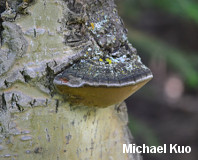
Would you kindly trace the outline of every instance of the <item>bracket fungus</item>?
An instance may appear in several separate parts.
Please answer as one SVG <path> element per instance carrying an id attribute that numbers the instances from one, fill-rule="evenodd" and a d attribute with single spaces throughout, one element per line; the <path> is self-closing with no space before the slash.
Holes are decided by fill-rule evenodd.
<path id="1" fill-rule="evenodd" d="M 54 80 L 54 84 L 60 94 L 65 95 L 71 103 L 80 104 L 88 106 L 105 107 L 121 102 L 131 95 L 149 81 L 152 77 L 152 73 L 141 61 L 139 56 L 137 55 L 136 50 L 127 40 L 127 32 L 120 17 L 119 17 L 113 0 L 103 1 L 103 5 L 94 4 L 99 1 L 88 1 L 86 6 L 90 8 L 79 10 L 80 4 L 70 5 L 68 2 L 68 10 L 72 10 L 70 16 L 66 18 L 67 22 L 68 28 L 77 28 L 76 30 L 72 30 L 71 34 L 65 36 L 66 44 L 72 46 L 70 47 L 78 46 L 81 41 L 84 45 L 79 53 L 80 57 L 76 58 L 73 63 L 67 66 L 66 69 L 57 75 Z M 70 17 L 75 17 L 75 11 L 77 15 L 82 14 L 84 18 L 84 20 L 75 19 Z M 75 10 L 75 5 L 79 7 Z M 78 37 L 79 42 L 75 39 Z M 71 41 L 67 41 L 69 37 Z"/>
<path id="2" fill-rule="evenodd" d="M 122 62 L 113 61 L 115 59 L 111 58 L 113 63 L 109 64 L 105 64 L 105 62 L 98 61 L 98 63 L 89 59 L 82 59 L 75 63 L 64 71 L 56 76 L 54 80 L 54 83 L 59 92 L 63 95 L 67 95 L 69 102 L 77 104 L 82 104 L 88 106 L 104 107 L 112 105 L 123 101 L 149 81 L 152 77 L 151 71 L 142 64 L 138 56 L 134 53 L 132 59 L 123 59 Z"/>

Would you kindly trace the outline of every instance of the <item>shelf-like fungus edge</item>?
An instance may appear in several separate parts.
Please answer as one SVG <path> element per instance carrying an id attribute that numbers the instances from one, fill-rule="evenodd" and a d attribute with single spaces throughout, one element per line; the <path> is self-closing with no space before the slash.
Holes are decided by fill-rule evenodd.
<path id="1" fill-rule="evenodd" d="M 126 64 L 126 63 L 114 65 L 104 65 L 106 66 L 100 65 L 94 65 L 88 60 L 81 60 L 69 67 L 64 71 L 56 76 L 54 80 L 54 84 L 60 94 L 65 95 L 70 103 L 75 104 L 89 106 L 102 107 L 106 107 L 123 101 L 139 89 L 149 81 L 153 76 L 150 70 L 140 62 L 139 57 L 136 55 L 139 58 L 135 61 L 133 61 L 134 64 L 130 63 Z M 130 69 L 132 70 L 126 70 L 127 66 L 133 66 L 137 66 Z"/>

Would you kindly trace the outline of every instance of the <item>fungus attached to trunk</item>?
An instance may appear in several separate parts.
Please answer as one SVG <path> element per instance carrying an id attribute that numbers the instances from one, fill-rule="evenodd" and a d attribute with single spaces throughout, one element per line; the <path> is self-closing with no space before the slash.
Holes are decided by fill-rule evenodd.
<path id="1" fill-rule="evenodd" d="M 104 107 L 118 103 L 124 100 L 140 88 L 152 78 L 152 72 L 141 62 L 140 58 L 136 53 L 136 49 L 127 41 L 127 32 L 120 17 L 119 17 L 113 0 L 100 0 L 104 4 L 101 6 L 98 1 L 91 1 L 85 0 L 87 5 L 83 9 L 83 5 L 76 5 L 78 4 L 71 5 L 68 2 L 68 18 L 66 16 L 68 28 L 70 34 L 64 35 L 66 45 L 74 48 L 79 46 L 79 42 L 83 43 L 84 47 L 81 46 L 81 51 L 76 54 L 82 57 L 77 56 L 77 59 L 62 72 L 57 75 L 54 80 L 54 84 L 57 89 L 62 95 L 66 95 L 69 101 L 76 104 L 82 104 L 88 106 L 93 106 Z M 76 19 L 75 16 L 81 14 L 81 19 Z"/>
<path id="2" fill-rule="evenodd" d="M 119 56 L 115 58 L 113 57 L 106 58 L 105 60 L 101 60 L 101 58 L 95 59 L 91 58 L 82 59 L 70 66 L 61 73 L 56 76 L 54 80 L 54 83 L 59 92 L 63 95 L 67 95 L 69 101 L 75 104 L 82 104 L 88 106 L 92 106 L 103 107 L 115 104 L 121 102 L 131 95 L 145 84 L 152 78 L 152 74 L 150 70 L 142 64 L 138 55 L 130 49 L 131 50 L 127 50 L 124 46 L 125 52 L 123 52 L 123 48 L 117 51 Z M 126 53 L 130 53 L 127 59 Z"/>

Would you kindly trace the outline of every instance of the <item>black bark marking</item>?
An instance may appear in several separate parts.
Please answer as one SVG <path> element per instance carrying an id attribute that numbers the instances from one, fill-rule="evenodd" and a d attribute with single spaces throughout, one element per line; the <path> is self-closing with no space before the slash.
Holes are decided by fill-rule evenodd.
<path id="1" fill-rule="evenodd" d="M 0 109 L 3 111 L 7 111 L 7 106 L 5 98 L 5 94 L 3 93 L 0 97 Z"/>
<path id="2" fill-rule="evenodd" d="M 38 154 L 43 152 L 43 148 L 41 147 L 37 147 L 34 149 L 34 153 Z"/>
<path id="3" fill-rule="evenodd" d="M 19 72 L 21 73 L 21 74 L 24 78 L 24 80 L 27 84 L 31 79 L 31 77 L 27 74 L 26 73 L 24 70 Z"/>
<path id="4" fill-rule="evenodd" d="M 70 144 L 69 143 L 72 137 L 73 136 L 69 133 L 66 137 L 65 135 L 66 140 L 66 144 Z"/>
<path id="5" fill-rule="evenodd" d="M 56 103 L 56 113 L 58 113 L 59 104 L 59 100 L 57 98 Z"/>
<path id="6" fill-rule="evenodd" d="M 22 112 L 24 111 L 24 109 L 21 105 L 20 106 L 17 102 L 16 105 L 19 111 Z"/>
<path id="7" fill-rule="evenodd" d="M 50 136 L 47 128 L 45 129 L 46 133 L 46 138 L 49 143 L 50 141 Z"/>
<path id="8" fill-rule="evenodd" d="M 36 29 L 34 27 L 34 36 L 36 39 L 37 34 L 36 36 Z"/>
<path id="9" fill-rule="evenodd" d="M 90 148 L 91 152 L 91 156 L 92 156 L 94 148 L 94 142 L 92 138 L 91 141 L 91 147 Z"/>

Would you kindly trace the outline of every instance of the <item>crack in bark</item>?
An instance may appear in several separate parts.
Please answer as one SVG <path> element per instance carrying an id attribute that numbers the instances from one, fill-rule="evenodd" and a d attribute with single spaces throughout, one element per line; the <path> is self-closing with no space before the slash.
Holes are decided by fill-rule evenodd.
<path id="1" fill-rule="evenodd" d="M 59 103 L 60 102 L 57 98 L 56 103 L 56 113 L 58 113 Z"/>
<path id="2" fill-rule="evenodd" d="M 4 92 L 1 96 L 0 94 L 0 109 L 3 111 L 7 111 L 7 104 L 5 99 L 5 95 Z"/>

